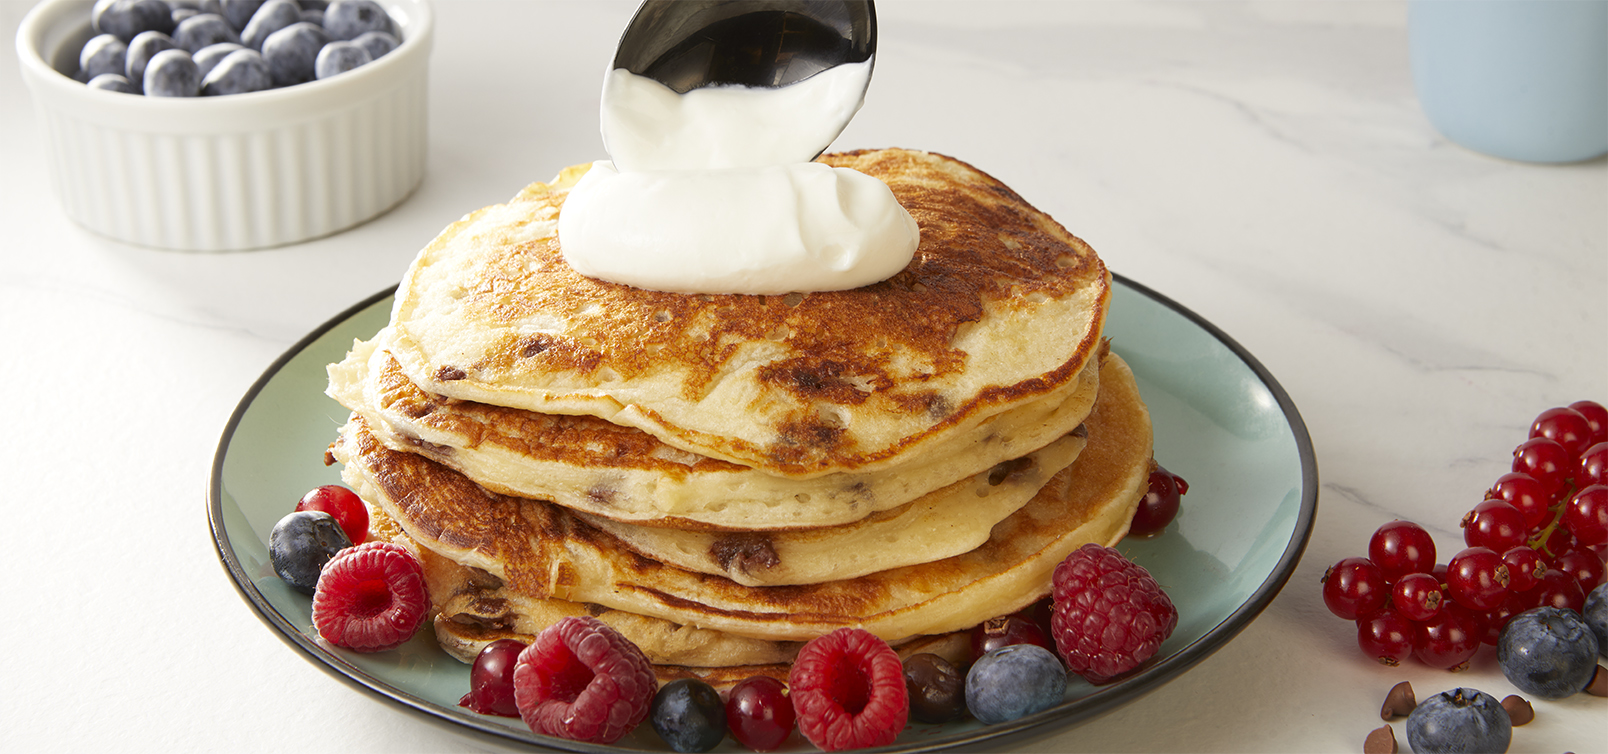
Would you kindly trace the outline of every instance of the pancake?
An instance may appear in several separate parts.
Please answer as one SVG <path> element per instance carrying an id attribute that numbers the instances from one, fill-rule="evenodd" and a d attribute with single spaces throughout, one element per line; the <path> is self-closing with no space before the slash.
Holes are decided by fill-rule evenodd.
<path id="1" fill-rule="evenodd" d="M 502 583 L 489 573 L 461 566 L 417 545 L 384 511 L 375 511 L 371 523 L 372 538 L 390 541 L 405 547 L 419 557 L 436 611 L 432 626 L 442 648 L 459 660 L 470 664 L 485 646 L 500 639 L 512 639 L 529 644 L 538 632 L 566 617 L 590 615 L 611 626 L 638 646 L 655 666 L 664 666 L 660 676 L 677 677 L 691 672 L 705 678 L 721 677 L 717 670 L 733 673 L 733 682 L 758 669 L 785 668 L 795 657 L 803 642 L 775 642 L 735 636 L 711 630 L 686 627 L 597 605 L 550 599 L 492 595 Z M 945 635 L 916 637 L 895 647 L 904 656 L 920 652 L 936 653 L 960 665 L 970 650 L 969 632 L 957 632 Z"/>
<path id="2" fill-rule="evenodd" d="M 555 231 L 567 192 L 589 166 L 567 168 L 550 184 L 533 184 L 508 203 L 477 211 L 446 229 L 422 251 L 403 279 L 392 315 L 391 351 L 410 380 L 432 395 L 552 414 L 591 415 L 647 432 L 672 447 L 781 476 L 804 478 L 894 467 L 950 439 L 965 436 L 1003 412 L 1069 391 L 1097 346 L 1109 296 L 1109 273 L 1092 249 L 995 179 L 958 160 L 929 153 L 890 149 L 826 155 L 820 161 L 859 170 L 886 182 L 920 227 L 921 244 L 908 267 L 888 280 L 851 290 L 770 296 L 673 294 L 641 290 L 580 276 L 564 262 Z"/>
<path id="3" fill-rule="evenodd" d="M 1074 432 L 1029 455 L 1009 461 L 892 510 L 880 512 L 850 524 L 795 531 L 734 533 L 681 530 L 625 524 L 581 513 L 583 519 L 614 536 L 631 549 L 654 560 L 694 572 L 721 575 L 746 586 L 795 585 L 852 578 L 887 569 L 934 561 L 967 552 L 987 541 L 993 526 L 1028 503 L 1052 476 L 1071 464 L 1085 443 L 1083 432 Z"/>
<path id="4" fill-rule="evenodd" d="M 385 512 L 419 545 L 461 565 L 486 571 L 498 581 L 487 597 L 549 598 L 599 605 L 676 624 L 769 641 L 804 641 L 846 625 L 859 626 L 891 642 L 969 629 L 985 619 L 1019 610 L 1048 594 L 1052 569 L 1071 551 L 1086 542 L 1114 545 L 1124 534 L 1147 483 L 1151 443 L 1150 421 L 1127 365 L 1113 354 L 1102 356 L 1100 395 L 1087 421 L 1087 444 L 1072 466 L 1056 474 L 1027 505 L 994 527 L 988 542 L 968 552 L 938 561 L 881 571 L 856 578 L 796 586 L 749 587 L 723 577 L 689 572 L 640 556 L 614 537 L 558 505 L 488 492 L 457 472 L 417 455 L 388 449 L 365 431 L 360 416 L 350 420 L 330 452 L 345 464 L 343 476 L 365 499 Z"/>
<path id="5" fill-rule="evenodd" d="M 931 497 L 944 491 L 976 516 L 972 523 L 987 528 L 1028 499 L 1024 489 L 1013 507 L 997 498 L 982 507 L 976 494 L 955 486 L 993 475 L 996 467 L 1042 449 L 1078 427 L 1092 406 L 1098 389 L 1098 363 L 1090 362 L 1076 381 L 1054 395 L 1059 405 L 1042 400 L 1019 406 L 929 449 L 934 455 L 905 459 L 903 464 L 881 470 L 833 474 L 806 479 L 782 477 L 677 449 L 640 430 L 589 416 L 554 415 L 445 398 L 423 391 L 404 374 L 388 350 L 389 330 L 368 341 L 355 343 L 345 360 L 329 367 L 329 394 L 364 418 L 371 432 L 392 449 L 417 453 L 459 471 L 493 492 L 545 500 L 610 521 L 686 530 L 770 531 L 843 525 L 909 505 L 921 498 L 929 511 L 938 505 Z M 745 583 L 789 583 L 767 579 Z"/>

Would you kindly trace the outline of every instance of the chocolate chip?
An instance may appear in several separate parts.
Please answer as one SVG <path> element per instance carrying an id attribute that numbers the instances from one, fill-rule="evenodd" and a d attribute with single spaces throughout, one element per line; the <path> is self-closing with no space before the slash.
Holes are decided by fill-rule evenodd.
<path id="1" fill-rule="evenodd" d="M 1522 726 L 1534 720 L 1535 716 L 1532 705 L 1526 700 L 1516 695 L 1510 695 L 1501 700 L 1501 706 L 1508 712 L 1512 726 Z"/>
<path id="2" fill-rule="evenodd" d="M 1600 697 L 1608 696 L 1608 673 L 1602 665 L 1598 665 L 1590 682 L 1584 690 L 1588 694 Z"/>
<path id="3" fill-rule="evenodd" d="M 1391 726 L 1387 725 L 1371 731 L 1364 741 L 1363 754 L 1397 754 L 1398 746 Z"/>
<path id="4" fill-rule="evenodd" d="M 1408 715 L 1416 706 L 1415 694 L 1409 682 L 1404 681 L 1395 685 L 1388 693 L 1381 710 L 1381 717 L 1385 720 L 1390 720 Z"/>

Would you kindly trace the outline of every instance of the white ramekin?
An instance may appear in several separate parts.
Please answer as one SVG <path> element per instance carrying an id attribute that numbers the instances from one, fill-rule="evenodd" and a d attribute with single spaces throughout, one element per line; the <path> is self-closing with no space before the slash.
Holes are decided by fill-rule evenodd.
<path id="1" fill-rule="evenodd" d="M 401 202 L 422 180 L 426 158 L 428 61 L 432 40 L 432 15 L 428 0 L 380 0 L 401 29 L 402 45 L 377 61 L 332 78 L 264 92 L 204 98 L 159 98 L 92 90 L 73 79 L 80 47 L 91 36 L 89 17 L 94 0 L 44 0 L 23 19 L 15 40 L 24 79 L 33 94 L 53 182 L 69 217 L 90 230 L 124 242 L 167 249 L 221 251 L 277 246 L 329 235 L 368 220 Z"/>

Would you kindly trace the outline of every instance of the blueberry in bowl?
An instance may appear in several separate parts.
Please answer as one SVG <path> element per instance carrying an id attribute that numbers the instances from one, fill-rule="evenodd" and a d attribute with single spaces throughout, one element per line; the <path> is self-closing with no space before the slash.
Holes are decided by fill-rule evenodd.
<path id="1" fill-rule="evenodd" d="M 121 79 L 105 78 L 92 87 L 78 75 L 84 44 L 101 33 L 91 15 L 103 6 L 102 19 L 116 18 L 110 0 L 41 0 L 23 19 L 15 38 L 22 76 L 34 101 L 52 184 L 68 217 L 90 231 L 123 243 L 174 250 L 225 251 L 273 247 L 330 235 L 374 218 L 408 198 L 423 178 L 427 140 L 428 62 L 433 39 L 431 0 L 384 0 L 379 3 L 392 23 L 397 46 L 379 58 L 320 81 L 313 76 L 316 51 L 307 58 L 306 81 L 290 86 L 262 89 L 257 62 L 236 62 L 219 72 L 228 57 L 240 41 L 187 34 L 188 43 L 212 42 L 192 51 L 174 37 L 180 26 L 208 16 L 227 21 L 228 12 L 244 6 L 212 0 L 150 0 L 185 18 L 177 24 L 126 23 L 104 33 L 130 34 Z M 191 66 L 165 62 L 158 93 L 177 96 L 142 96 L 151 63 L 169 49 L 189 59 L 197 80 L 193 92 L 188 85 Z"/>

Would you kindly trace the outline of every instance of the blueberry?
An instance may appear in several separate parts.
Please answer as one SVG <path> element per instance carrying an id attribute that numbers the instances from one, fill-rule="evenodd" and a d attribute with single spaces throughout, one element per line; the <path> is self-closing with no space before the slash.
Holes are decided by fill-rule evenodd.
<path id="1" fill-rule="evenodd" d="M 299 591 L 310 595 L 314 593 L 322 567 L 337 553 L 352 544 L 340 526 L 330 514 L 320 511 L 299 511 L 287 515 L 276 524 L 271 533 L 269 543 L 269 554 L 274 571 L 286 584 Z"/>
<path id="2" fill-rule="evenodd" d="M 207 76 L 226 56 L 235 51 L 246 49 L 243 45 L 225 42 L 216 44 L 203 48 L 192 55 L 198 67 L 198 71 L 204 83 Z"/>
<path id="3" fill-rule="evenodd" d="M 136 89 L 142 89 L 146 69 L 155 55 L 165 50 L 177 48 L 177 43 L 165 33 L 154 31 L 146 31 L 136 36 L 128 47 L 124 75 Z"/>
<path id="4" fill-rule="evenodd" d="M 175 9 L 189 9 L 196 10 L 203 13 L 213 13 L 222 15 L 221 5 L 219 0 L 167 0 L 168 4 Z"/>
<path id="5" fill-rule="evenodd" d="M 1517 688 L 1539 698 L 1553 700 L 1565 698 L 1583 690 L 1589 684 L 1597 666 L 1598 642 L 1585 620 L 1572 610 L 1540 606 L 1512 618 L 1502 631 L 1497 644 L 1499 664 L 1505 676 Z"/>
<path id="6" fill-rule="evenodd" d="M 380 31 L 370 31 L 362 34 L 352 40 L 353 43 L 364 49 L 369 53 L 371 60 L 377 60 L 390 52 L 400 45 L 400 41 L 392 34 Z"/>
<path id="7" fill-rule="evenodd" d="M 1474 689 L 1460 688 L 1435 695 L 1419 703 L 1410 714 L 1406 722 L 1407 737 L 1414 754 L 1449 754 L 1465 752 L 1505 752 L 1511 741 L 1512 726 L 1510 717 L 1493 696 Z"/>
<path id="8" fill-rule="evenodd" d="M 1584 604 L 1583 617 L 1597 639 L 1599 655 L 1608 657 L 1608 582 L 1597 586 L 1588 594 Z"/>
<path id="9" fill-rule="evenodd" d="M 1067 677 L 1062 661 L 1049 651 L 1036 645 L 1019 644 L 1002 647 L 989 651 L 974 663 L 967 675 L 965 685 L 966 705 L 974 717 L 985 724 L 1002 723 L 1044 710 L 1063 701 Z"/>
<path id="10" fill-rule="evenodd" d="M 218 96 L 267 90 L 273 87 L 267 64 L 257 50 L 241 49 L 232 52 L 222 59 L 210 73 L 202 80 L 201 96 Z"/>
<path id="11" fill-rule="evenodd" d="M 322 27 L 324 22 L 324 11 L 321 9 L 315 9 L 303 8 L 301 11 L 301 20 Z"/>
<path id="12" fill-rule="evenodd" d="M 395 35 L 396 30 L 390 18 L 379 4 L 373 0 L 334 0 L 325 8 L 324 27 L 335 40 L 351 40 L 368 31 L 383 31 Z"/>
<path id="13" fill-rule="evenodd" d="M 171 97 L 194 97 L 200 94 L 200 78 L 198 69 L 194 61 L 188 53 L 180 49 L 169 49 L 157 53 L 146 66 L 143 82 L 143 91 L 148 96 Z"/>
<path id="14" fill-rule="evenodd" d="M 322 12 L 326 9 L 329 4 L 328 0 L 299 0 L 298 5 L 305 10 L 314 10 Z"/>
<path id="15" fill-rule="evenodd" d="M 184 7 L 174 7 L 171 15 L 174 27 L 191 17 L 201 13 L 200 9 Z"/>
<path id="16" fill-rule="evenodd" d="M 266 0 L 220 0 L 221 14 L 235 30 L 243 30 L 260 7 L 264 4 Z"/>
<path id="17" fill-rule="evenodd" d="M 140 33 L 153 30 L 168 34 L 174 30 L 171 7 L 162 0 L 98 0 L 91 12 L 92 27 L 99 33 L 109 33 L 127 43 Z"/>
<path id="18" fill-rule="evenodd" d="M 225 42 L 241 44 L 240 36 L 221 16 L 203 13 L 190 17 L 178 25 L 173 34 L 174 41 L 182 48 L 193 53 L 207 46 Z"/>
<path id="19" fill-rule="evenodd" d="M 298 22 L 276 32 L 269 36 L 263 46 L 262 53 L 268 64 L 272 79 L 276 86 L 288 86 L 314 80 L 316 76 L 315 64 L 318 53 L 330 40 L 324 29 L 306 22 Z"/>
<path id="20" fill-rule="evenodd" d="M 670 682 L 659 689 L 650 705 L 649 719 L 654 730 L 675 752 L 707 752 L 723 741 L 727 728 L 724 705 L 717 692 L 708 684 L 700 680 L 683 678 Z"/>
<path id="21" fill-rule="evenodd" d="M 368 52 L 350 41 L 332 41 L 321 49 L 316 58 L 315 65 L 316 78 L 322 80 L 356 68 L 368 63 L 372 60 Z"/>
<path id="22" fill-rule="evenodd" d="M 96 76 L 87 82 L 88 88 L 130 94 L 139 94 L 138 90 L 132 85 L 126 77 L 118 73 L 104 73 Z"/>
<path id="23" fill-rule="evenodd" d="M 302 21 L 300 9 L 293 0 L 267 0 L 252 17 L 241 34 L 241 40 L 244 45 L 253 49 L 260 50 L 266 38 L 274 32 L 292 24 Z"/>
<path id="24" fill-rule="evenodd" d="M 80 67 L 90 79 L 105 73 L 123 74 L 126 65 L 127 43 L 112 34 L 100 34 L 90 39 L 81 50 L 79 60 Z"/>

